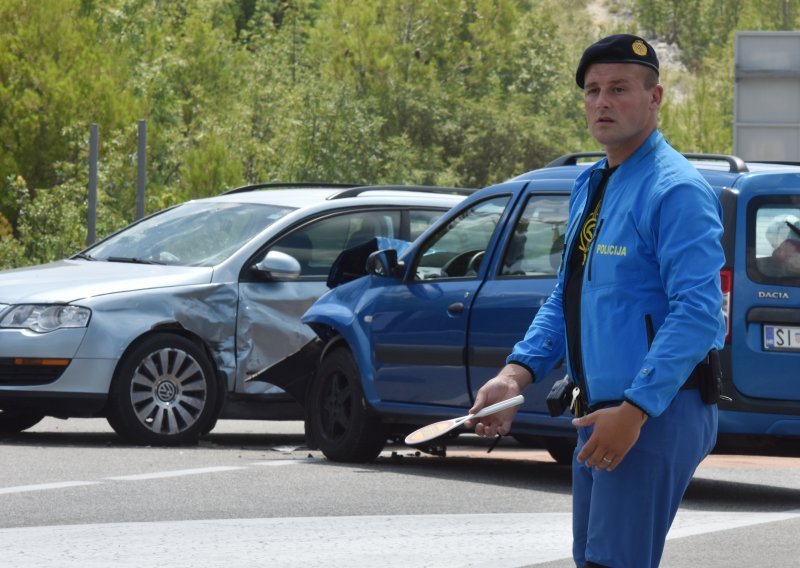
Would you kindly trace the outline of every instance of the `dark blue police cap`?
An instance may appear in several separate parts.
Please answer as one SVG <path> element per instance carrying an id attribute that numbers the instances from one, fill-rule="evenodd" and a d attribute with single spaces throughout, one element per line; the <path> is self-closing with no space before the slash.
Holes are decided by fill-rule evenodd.
<path id="1" fill-rule="evenodd" d="M 587 48 L 582 55 L 576 74 L 576 81 L 579 88 L 584 88 L 584 76 L 589 66 L 596 63 L 636 63 L 650 67 L 658 73 L 659 69 L 659 62 L 654 49 L 647 41 L 640 37 L 628 34 L 617 34 L 602 39 Z"/>

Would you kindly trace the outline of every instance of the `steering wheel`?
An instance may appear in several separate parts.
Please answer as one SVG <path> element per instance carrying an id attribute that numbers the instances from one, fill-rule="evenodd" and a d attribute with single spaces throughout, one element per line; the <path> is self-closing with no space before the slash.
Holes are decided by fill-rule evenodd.
<path id="1" fill-rule="evenodd" d="M 458 254 L 446 262 L 442 268 L 442 273 L 448 277 L 460 277 L 466 275 L 476 256 L 481 255 L 486 251 L 476 250 L 472 250 Z"/>
<path id="2" fill-rule="evenodd" d="M 485 255 L 485 251 L 479 251 L 472 256 L 469 260 L 467 264 L 465 275 L 472 275 L 477 274 L 480 267 L 482 261 Z"/>

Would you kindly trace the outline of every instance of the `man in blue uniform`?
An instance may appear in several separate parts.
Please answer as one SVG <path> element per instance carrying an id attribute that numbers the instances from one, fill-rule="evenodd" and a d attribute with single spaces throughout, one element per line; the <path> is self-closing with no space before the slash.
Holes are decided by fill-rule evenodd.
<path id="1" fill-rule="evenodd" d="M 583 89 L 586 118 L 591 135 L 605 148 L 607 157 L 582 173 L 573 187 L 564 256 L 553 293 L 537 314 L 524 338 L 514 348 L 504 369 L 479 390 L 471 412 L 520 393 L 528 384 L 546 375 L 566 355 L 569 375 L 580 390 L 573 409 L 579 442 L 573 460 L 573 554 L 577 566 L 645 567 L 658 565 L 668 530 L 696 467 L 716 443 L 717 407 L 702 401 L 698 384 L 705 375 L 710 352 L 722 346 L 725 331 L 719 273 L 724 261 L 720 205 L 712 189 L 682 155 L 671 148 L 656 127 L 664 88 L 658 83 L 658 59 L 651 45 L 640 37 L 624 34 L 606 37 L 586 49 L 577 68 L 576 83 Z M 516 408 L 473 421 L 476 434 L 487 436 L 508 433 Z"/>

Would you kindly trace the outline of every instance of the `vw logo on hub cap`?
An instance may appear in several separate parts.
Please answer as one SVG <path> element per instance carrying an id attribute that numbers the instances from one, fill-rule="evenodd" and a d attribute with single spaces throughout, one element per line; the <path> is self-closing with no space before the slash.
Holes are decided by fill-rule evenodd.
<path id="1" fill-rule="evenodd" d="M 159 399 L 164 402 L 171 402 L 174 400 L 177 393 L 177 390 L 174 384 L 170 381 L 163 381 L 158 385 L 156 389 L 156 393 Z"/>

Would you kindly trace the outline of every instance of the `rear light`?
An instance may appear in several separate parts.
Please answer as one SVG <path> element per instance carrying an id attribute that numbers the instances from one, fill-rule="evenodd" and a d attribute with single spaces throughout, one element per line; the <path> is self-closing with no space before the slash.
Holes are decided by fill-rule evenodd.
<path id="1" fill-rule="evenodd" d="M 730 344 L 731 328 L 731 303 L 733 278 L 731 269 L 722 269 L 720 273 L 721 288 L 722 294 L 722 310 L 725 323 L 725 343 Z"/>

